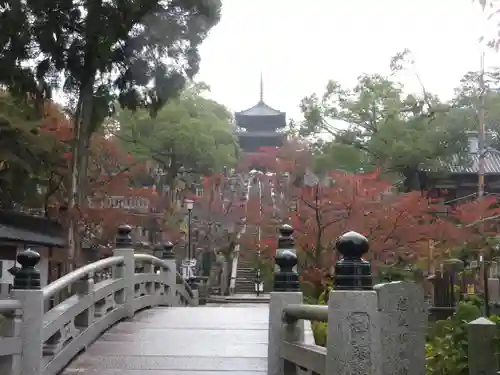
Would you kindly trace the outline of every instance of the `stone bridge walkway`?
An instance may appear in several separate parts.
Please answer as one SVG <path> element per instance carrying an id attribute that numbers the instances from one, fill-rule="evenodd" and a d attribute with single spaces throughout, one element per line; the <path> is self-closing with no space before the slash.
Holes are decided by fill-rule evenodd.
<path id="1" fill-rule="evenodd" d="M 227 304 L 193 307 L 155 308 L 138 313 L 133 319 L 119 323 L 104 334 L 66 368 L 62 375 L 237 375 L 264 374 L 267 370 L 267 355 L 269 307 L 267 304 Z"/>

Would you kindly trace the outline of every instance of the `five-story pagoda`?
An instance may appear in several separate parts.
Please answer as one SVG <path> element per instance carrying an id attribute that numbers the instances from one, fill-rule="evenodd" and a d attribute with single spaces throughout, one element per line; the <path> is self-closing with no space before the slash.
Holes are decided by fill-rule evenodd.
<path id="1" fill-rule="evenodd" d="M 279 147 L 283 144 L 284 134 L 278 130 L 285 128 L 286 124 L 286 113 L 274 109 L 265 103 L 263 99 L 263 82 L 261 76 L 260 89 L 260 100 L 256 105 L 246 110 L 235 113 L 235 118 L 238 129 L 237 133 L 241 149 L 246 153 L 254 156 L 264 149 Z"/>

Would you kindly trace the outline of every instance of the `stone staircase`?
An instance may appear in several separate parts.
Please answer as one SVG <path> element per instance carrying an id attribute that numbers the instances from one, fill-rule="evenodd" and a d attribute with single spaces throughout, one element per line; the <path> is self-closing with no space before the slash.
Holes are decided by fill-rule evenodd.
<path id="1" fill-rule="evenodd" d="M 240 258 L 238 261 L 238 265 L 236 278 L 235 291 L 236 294 L 251 294 L 255 293 L 255 279 L 256 275 L 254 267 L 254 264 L 252 260 L 242 259 Z"/>

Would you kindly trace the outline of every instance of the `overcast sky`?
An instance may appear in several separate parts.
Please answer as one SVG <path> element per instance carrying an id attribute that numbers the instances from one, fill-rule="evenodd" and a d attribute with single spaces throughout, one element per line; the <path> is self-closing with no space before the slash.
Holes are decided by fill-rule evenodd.
<path id="1" fill-rule="evenodd" d="M 413 51 L 419 72 L 428 90 L 448 100 L 461 77 L 466 71 L 479 69 L 480 53 L 479 36 L 490 33 L 478 4 L 473 4 L 470 0 L 245 0 L 223 0 L 223 13 L 221 22 L 213 30 L 201 49 L 202 63 L 197 80 L 203 80 L 211 86 L 213 98 L 234 110 L 243 110 L 257 103 L 259 96 L 259 77 L 262 69 L 265 83 L 265 102 L 296 117 L 299 112 L 297 107 L 302 97 L 314 92 L 321 92 L 329 79 L 335 79 L 351 86 L 361 73 L 376 73 L 388 74 L 390 57 L 407 47 Z M 412 74 L 404 74 L 399 77 L 409 91 L 416 91 L 418 86 Z M 486 65 L 500 65 L 500 56 L 488 52 Z"/>

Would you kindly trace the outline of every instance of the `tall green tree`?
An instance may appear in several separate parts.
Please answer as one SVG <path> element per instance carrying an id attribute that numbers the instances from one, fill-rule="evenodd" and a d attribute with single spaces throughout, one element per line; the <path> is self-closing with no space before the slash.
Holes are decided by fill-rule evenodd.
<path id="1" fill-rule="evenodd" d="M 69 204 L 70 208 L 83 203 L 88 159 L 87 152 L 91 136 L 113 110 L 112 104 L 117 99 L 122 107 L 134 110 L 145 107 L 153 116 L 171 98 L 176 96 L 184 86 L 185 79 L 197 74 L 200 58 L 197 49 L 209 31 L 220 19 L 221 0 L 93 0 L 89 1 L 71 0 L 24 0 L 0 2 L 0 84 L 6 85 L 13 94 L 39 101 L 49 98 L 54 88 L 62 89 L 69 101 L 74 122 L 74 132 L 72 177 Z M 74 242 L 70 231 L 70 248 L 73 253 Z"/>
<path id="2" fill-rule="evenodd" d="M 125 147 L 140 160 L 155 160 L 161 167 L 165 173 L 165 184 L 172 187 L 181 169 L 186 169 L 198 174 L 209 175 L 222 171 L 223 167 L 234 165 L 237 149 L 237 144 L 233 134 L 232 115 L 224 106 L 203 96 L 207 88 L 204 84 L 190 86 L 176 99 L 171 100 L 152 119 L 146 111 L 132 112 L 128 110 L 121 111 L 115 116 L 117 130 L 116 134 L 123 142 Z"/>
<path id="3" fill-rule="evenodd" d="M 17 205 L 26 208 L 43 208 L 47 209 L 46 198 L 57 190 L 62 182 L 64 177 L 62 170 L 66 164 L 63 155 L 66 146 L 53 134 L 45 130 L 47 123 L 47 118 L 41 119 L 36 110 L 25 102 L 17 100 L 4 92 L 0 94 L 0 207 L 10 209 Z"/>
<path id="4" fill-rule="evenodd" d="M 405 190 L 419 189 L 418 170 L 420 165 L 425 164 L 432 166 L 439 159 L 443 160 L 454 154 L 462 152 L 466 143 L 463 127 L 457 127 L 452 118 L 462 116 L 459 109 L 454 110 L 424 89 L 421 96 L 404 94 L 402 84 L 378 74 L 360 76 L 354 88 L 350 89 L 341 86 L 338 82 L 330 81 L 322 96 L 314 95 L 302 99 L 301 108 L 305 119 L 299 132 L 306 136 L 326 134 L 333 137 L 333 141 L 321 156 L 328 159 L 328 153 L 338 161 L 331 161 L 332 165 L 348 164 L 351 170 L 357 163 L 360 168 L 366 169 L 376 165 L 384 167 L 385 171 L 403 175 Z M 392 68 L 396 71 L 405 55 L 400 53 L 392 62 Z M 347 158 L 342 162 L 341 157 Z"/>

